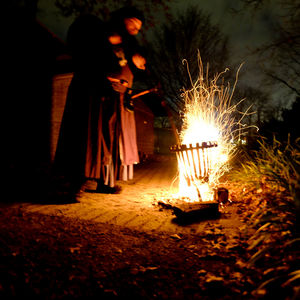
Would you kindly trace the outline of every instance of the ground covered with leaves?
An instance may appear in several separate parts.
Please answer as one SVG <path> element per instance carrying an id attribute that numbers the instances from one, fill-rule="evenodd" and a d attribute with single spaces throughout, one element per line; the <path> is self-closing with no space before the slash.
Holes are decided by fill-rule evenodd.
<path id="1" fill-rule="evenodd" d="M 25 213 L 16 206 L 2 204 L 0 211 L 0 295 L 1 299 L 30 297 L 35 299 L 84 298 L 111 299 L 115 298 L 166 299 L 296 299 L 299 293 L 299 240 L 295 232 L 293 210 L 283 201 L 284 207 L 267 208 L 269 198 L 274 202 L 275 194 L 269 194 L 260 189 L 246 190 L 241 191 L 231 186 L 231 195 L 232 203 L 227 203 L 227 209 L 235 208 L 236 217 L 244 219 L 244 226 L 229 235 L 224 233 L 220 227 L 208 226 L 203 232 L 195 234 L 175 234 L 153 231 L 145 232 L 111 224 L 95 222 L 61 216 L 53 216 L 37 213 Z"/>

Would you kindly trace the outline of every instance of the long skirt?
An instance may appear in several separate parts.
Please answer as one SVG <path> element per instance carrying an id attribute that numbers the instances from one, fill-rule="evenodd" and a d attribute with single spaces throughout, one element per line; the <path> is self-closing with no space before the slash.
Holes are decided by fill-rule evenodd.
<path id="1" fill-rule="evenodd" d="M 53 166 L 53 175 L 62 179 L 69 184 L 71 190 L 78 190 L 87 178 L 99 181 L 105 181 L 106 177 L 105 173 L 105 169 L 116 156 L 116 151 L 118 142 L 115 137 L 118 132 L 117 120 L 115 114 L 117 104 L 119 95 L 113 91 L 110 96 L 104 97 L 90 89 L 87 83 L 75 75 L 69 88 L 66 104 L 60 130 Z M 113 156 L 112 150 L 115 152 Z"/>

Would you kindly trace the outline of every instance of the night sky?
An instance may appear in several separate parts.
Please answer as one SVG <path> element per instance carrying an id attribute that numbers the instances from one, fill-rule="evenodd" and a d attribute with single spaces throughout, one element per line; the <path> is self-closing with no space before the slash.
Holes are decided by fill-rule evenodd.
<path id="1" fill-rule="evenodd" d="M 176 12 L 178 8 L 182 9 L 191 5 L 196 5 L 205 12 L 210 14 L 213 22 L 220 25 L 220 29 L 232 39 L 232 45 L 235 49 L 244 51 L 248 47 L 257 46 L 269 40 L 272 33 L 269 27 L 271 20 L 276 18 L 275 8 L 271 5 L 266 6 L 263 11 L 253 18 L 251 14 L 248 12 L 233 14 L 232 9 L 240 9 L 242 5 L 236 5 L 240 2 L 236 0 L 187 0 L 183 1 L 173 0 L 174 4 L 172 7 L 172 11 Z M 73 19 L 72 17 L 67 18 L 62 16 L 59 11 L 54 5 L 52 0 L 40 0 L 38 6 L 39 9 L 37 17 L 41 21 L 51 30 L 62 39 L 65 39 L 67 30 Z M 268 18 L 265 17 L 268 13 Z"/>
<path id="2" fill-rule="evenodd" d="M 272 24 L 277 22 L 278 9 L 276 7 L 273 0 L 268 1 L 264 8 L 258 14 L 254 14 L 249 11 L 245 11 L 238 13 L 233 13 L 233 10 L 237 10 L 241 9 L 241 3 L 236 0 L 188 0 L 182 1 L 178 0 L 174 0 L 172 6 L 171 12 L 176 12 L 178 8 L 182 9 L 190 5 L 196 5 L 205 12 L 211 15 L 211 19 L 214 24 L 218 24 L 221 31 L 229 37 L 229 44 L 231 52 L 231 63 L 237 65 L 244 63 L 242 70 L 244 79 L 247 84 L 261 89 L 262 83 L 261 72 L 257 67 L 257 61 L 255 56 L 248 56 L 249 52 L 269 41 L 274 33 L 272 30 Z M 52 0 L 40 0 L 38 6 L 38 11 L 37 18 L 51 30 L 55 34 L 62 39 L 65 40 L 68 28 L 73 21 L 72 17 L 67 18 L 62 16 L 59 11 L 54 5 Z M 273 97 L 278 97 L 278 90 Z"/>

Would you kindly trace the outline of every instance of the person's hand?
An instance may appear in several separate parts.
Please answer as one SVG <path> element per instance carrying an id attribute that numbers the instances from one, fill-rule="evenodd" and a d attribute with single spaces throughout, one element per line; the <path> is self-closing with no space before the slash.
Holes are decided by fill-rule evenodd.
<path id="1" fill-rule="evenodd" d="M 113 89 L 114 90 L 117 92 L 121 93 L 125 93 L 129 84 L 128 81 L 124 80 L 125 79 L 121 79 L 110 77 L 108 76 L 107 78 L 110 82 Z"/>
<path id="2" fill-rule="evenodd" d="M 132 61 L 134 64 L 138 69 L 145 70 L 146 68 L 146 59 L 142 56 L 139 54 L 134 54 L 132 57 Z"/>
<path id="3" fill-rule="evenodd" d="M 117 83 L 113 82 L 112 84 L 112 88 L 115 89 L 113 90 L 119 93 L 125 93 L 127 89 L 126 85 L 119 83 Z"/>
<path id="4" fill-rule="evenodd" d="M 108 37 L 109 42 L 113 45 L 118 45 L 122 43 L 122 37 L 118 34 L 113 34 Z"/>

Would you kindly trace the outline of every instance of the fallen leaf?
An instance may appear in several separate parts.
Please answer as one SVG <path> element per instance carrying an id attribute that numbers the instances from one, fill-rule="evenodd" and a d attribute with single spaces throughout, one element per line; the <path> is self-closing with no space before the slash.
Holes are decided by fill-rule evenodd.
<path id="1" fill-rule="evenodd" d="M 236 265 L 242 268 L 246 267 L 248 265 L 246 263 L 239 259 L 236 261 Z"/>
<path id="2" fill-rule="evenodd" d="M 104 292 L 107 293 L 115 295 L 113 296 L 118 296 L 117 292 L 115 290 L 111 289 L 105 289 Z"/>
<path id="3" fill-rule="evenodd" d="M 174 234 L 170 236 L 171 238 L 176 239 L 182 239 L 178 234 Z"/>
<path id="4" fill-rule="evenodd" d="M 221 249 L 221 245 L 218 243 L 212 246 L 214 247 L 212 248 L 220 250 Z"/>
<path id="5" fill-rule="evenodd" d="M 149 271 L 157 270 L 159 268 L 157 267 L 147 267 L 146 270 L 151 270 Z"/>
<path id="6" fill-rule="evenodd" d="M 136 275 L 139 273 L 145 273 L 147 271 L 153 271 L 158 269 L 158 267 L 154 266 L 145 267 L 143 266 L 137 266 L 139 267 L 132 268 L 130 272 L 131 274 Z"/>
<path id="7" fill-rule="evenodd" d="M 206 281 L 207 283 L 212 282 L 217 282 L 224 281 L 224 278 L 220 276 L 216 276 L 212 274 L 208 273 L 206 277 Z"/>
<path id="8" fill-rule="evenodd" d="M 203 232 L 207 235 L 209 235 L 213 234 L 213 231 L 212 230 L 206 230 Z"/>
<path id="9" fill-rule="evenodd" d="M 265 296 L 267 291 L 265 290 L 267 289 L 258 289 L 254 291 L 251 293 L 251 294 L 256 297 L 260 297 Z"/>
<path id="10" fill-rule="evenodd" d="M 79 252 L 80 252 L 80 247 L 70 247 L 69 249 L 71 253 L 75 253 L 76 251 Z"/>
<path id="11" fill-rule="evenodd" d="M 244 275 L 242 273 L 238 272 L 235 272 L 232 274 L 233 278 L 240 280 L 242 279 Z"/>

